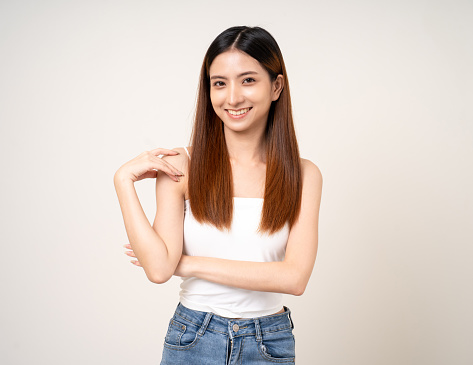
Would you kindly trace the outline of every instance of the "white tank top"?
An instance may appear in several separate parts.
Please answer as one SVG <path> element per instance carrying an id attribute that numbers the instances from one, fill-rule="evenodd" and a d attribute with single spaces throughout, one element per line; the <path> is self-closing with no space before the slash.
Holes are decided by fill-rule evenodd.
<path id="1" fill-rule="evenodd" d="M 188 198 L 185 202 L 184 233 L 184 242 L 183 253 L 192 256 L 202 256 L 244 261 L 268 262 L 273 261 L 282 261 L 285 256 L 286 245 L 289 233 L 289 227 L 288 223 L 279 231 L 272 235 L 256 233 L 260 221 L 263 202 L 263 198 L 251 198 L 233 197 L 233 203 L 234 209 L 231 230 L 227 232 L 218 230 L 215 226 L 208 224 L 202 224 L 194 220 Z M 180 287 L 180 302 L 188 308 L 200 311 L 211 312 L 221 316 L 233 318 L 250 318 L 272 314 L 280 310 L 283 306 L 281 293 L 254 291 L 242 289 L 220 284 L 194 277 L 183 277 Z M 185 146 L 186 153 L 190 156 Z"/>

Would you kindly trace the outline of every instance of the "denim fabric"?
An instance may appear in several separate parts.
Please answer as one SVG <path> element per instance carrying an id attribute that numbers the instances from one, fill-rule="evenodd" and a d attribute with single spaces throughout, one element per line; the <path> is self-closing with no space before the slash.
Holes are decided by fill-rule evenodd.
<path id="1" fill-rule="evenodd" d="M 165 337 L 161 365 L 215 365 L 252 364 L 252 365 L 281 363 L 286 364 L 295 364 L 295 339 L 293 333 L 293 324 L 290 310 L 287 306 L 284 313 L 248 319 L 234 319 L 219 316 L 210 312 L 192 310 L 179 303 L 169 323 L 168 330 Z"/>

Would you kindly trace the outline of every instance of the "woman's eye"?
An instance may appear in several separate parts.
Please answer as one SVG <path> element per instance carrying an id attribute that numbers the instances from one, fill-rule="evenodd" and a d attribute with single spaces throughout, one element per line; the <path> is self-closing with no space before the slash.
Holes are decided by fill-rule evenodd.
<path id="1" fill-rule="evenodd" d="M 223 84 L 223 82 L 221 81 L 216 81 L 217 82 L 213 83 L 213 86 L 223 86 L 219 84 Z"/>
<path id="2" fill-rule="evenodd" d="M 244 82 L 248 80 L 250 80 L 250 82 L 256 81 L 252 78 L 246 78 L 244 81 Z"/>

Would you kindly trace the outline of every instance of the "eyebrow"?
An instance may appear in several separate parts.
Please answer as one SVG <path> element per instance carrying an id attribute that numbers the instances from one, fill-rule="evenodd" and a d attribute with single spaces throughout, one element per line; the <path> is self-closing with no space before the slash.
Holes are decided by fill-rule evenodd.
<path id="1" fill-rule="evenodd" d="M 259 74 L 255 71 L 247 71 L 242 73 L 237 76 L 238 78 L 246 75 L 253 74 Z M 218 78 L 227 80 L 227 78 L 223 76 L 217 75 L 215 75 L 210 77 L 210 80 Z"/>

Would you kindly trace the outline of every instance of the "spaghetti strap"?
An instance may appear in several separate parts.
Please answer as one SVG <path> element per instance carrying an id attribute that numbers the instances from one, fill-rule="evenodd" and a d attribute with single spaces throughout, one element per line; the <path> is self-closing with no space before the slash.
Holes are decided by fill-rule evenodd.
<path id="1" fill-rule="evenodd" d="M 186 146 L 184 146 L 185 149 L 187 154 L 189 157 L 190 160 L 190 155 Z"/>

